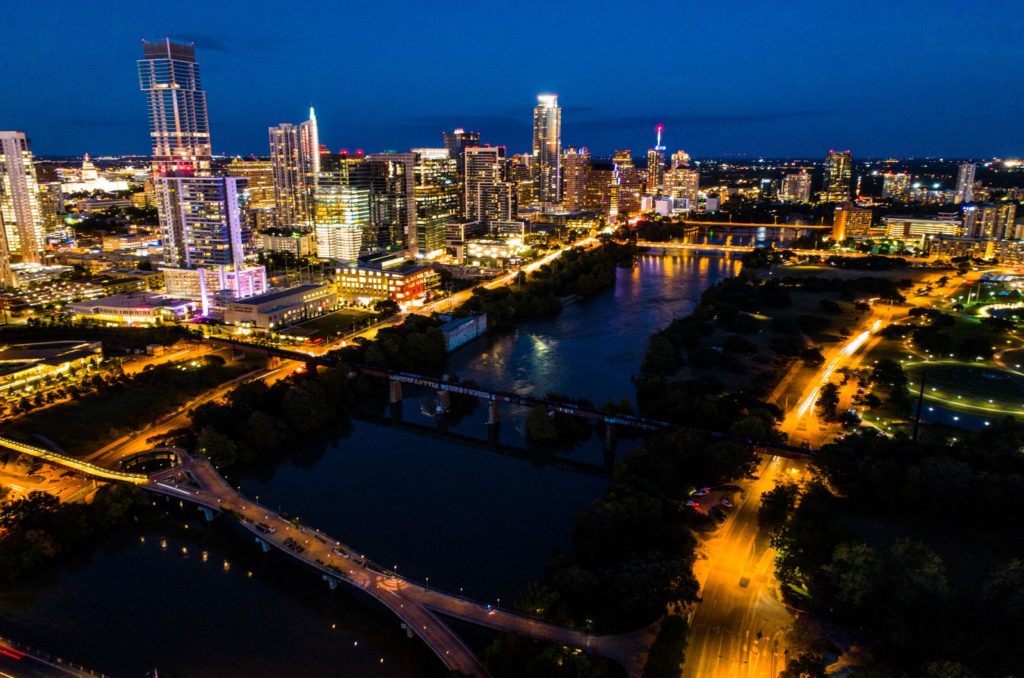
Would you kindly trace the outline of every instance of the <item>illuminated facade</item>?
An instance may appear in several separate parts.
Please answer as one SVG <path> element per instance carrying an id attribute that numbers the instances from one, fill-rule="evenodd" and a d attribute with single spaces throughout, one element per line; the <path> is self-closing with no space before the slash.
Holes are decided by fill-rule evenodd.
<path id="1" fill-rule="evenodd" d="M 661 140 L 663 129 L 662 125 L 656 125 L 657 140 L 655 147 L 648 150 L 647 157 L 647 169 L 646 192 L 649 194 L 658 194 L 662 189 L 665 177 L 665 148 L 662 144 Z"/>
<path id="2" fill-rule="evenodd" d="M 353 164 L 350 169 L 350 181 L 353 186 L 369 191 L 370 200 L 370 223 L 364 234 L 363 247 L 366 252 L 404 250 L 412 257 L 418 252 L 415 197 L 415 155 L 411 153 L 381 153 L 366 156 L 364 162 Z"/>
<path id="3" fill-rule="evenodd" d="M 161 233 L 163 242 L 164 262 L 168 266 L 184 268 L 199 267 L 241 267 L 243 263 L 242 214 L 245 207 L 245 193 L 246 179 L 238 177 L 178 176 L 161 176 L 156 178 L 159 211 L 164 217 L 161 221 Z"/>
<path id="4" fill-rule="evenodd" d="M 895 172 L 889 172 L 883 175 L 882 198 L 905 202 L 909 199 L 911 186 L 910 181 L 911 177 L 909 173 L 905 172 L 893 173 Z"/>
<path id="5" fill-rule="evenodd" d="M 467 219 L 487 224 L 494 220 L 505 221 L 515 220 L 517 213 L 517 194 L 514 183 L 506 181 L 505 147 L 473 147 L 465 149 L 465 201 L 467 208 Z"/>
<path id="6" fill-rule="evenodd" d="M 320 169 L 319 140 L 317 123 L 314 111 L 311 107 L 309 120 L 297 125 L 284 123 L 269 128 L 270 161 L 272 166 L 276 214 L 276 223 L 281 226 L 311 229 L 313 225 L 313 198 Z"/>
<path id="7" fill-rule="evenodd" d="M 974 186 L 976 170 L 976 164 L 965 162 L 959 165 L 957 177 L 954 202 L 958 204 L 972 202 L 974 198 Z"/>
<path id="8" fill-rule="evenodd" d="M 1015 225 L 1016 203 L 989 203 L 965 206 L 962 210 L 963 216 L 963 235 L 970 237 L 984 239 L 999 240 L 1018 237 Z"/>
<path id="9" fill-rule="evenodd" d="M 672 169 L 665 173 L 664 186 L 664 193 L 671 198 L 685 200 L 689 210 L 696 209 L 700 183 L 700 171 L 681 166 Z"/>
<path id="10" fill-rule="evenodd" d="M 534 110 L 533 131 L 533 153 L 537 183 L 538 200 L 543 204 L 556 204 L 560 202 L 561 179 L 561 111 L 555 94 L 542 94 L 537 97 L 538 103 Z"/>
<path id="11" fill-rule="evenodd" d="M 439 279 L 432 266 L 404 266 L 393 268 L 380 268 L 365 266 L 340 268 L 337 272 L 336 283 L 339 296 L 347 300 L 367 304 L 377 300 L 392 299 L 404 307 L 424 301 L 431 290 L 437 287 Z"/>
<path id="12" fill-rule="evenodd" d="M 836 242 L 841 242 L 847 238 L 862 238 L 867 236 L 872 224 L 872 211 L 868 209 L 857 208 L 853 203 L 847 202 L 835 207 L 831 239 Z"/>
<path id="13" fill-rule="evenodd" d="M 844 202 L 850 198 L 852 177 L 852 151 L 838 151 L 830 150 L 827 155 L 824 167 L 822 202 Z"/>
<path id="14" fill-rule="evenodd" d="M 806 203 L 810 202 L 811 194 L 811 183 L 812 179 L 810 171 L 806 169 L 801 169 L 800 171 L 788 173 L 783 177 L 782 184 L 779 197 L 782 202 L 799 203 Z"/>
<path id="15" fill-rule="evenodd" d="M 193 44 L 175 43 L 165 39 L 158 42 L 143 41 L 143 59 L 137 62 L 140 87 L 147 97 L 152 154 L 152 166 L 154 175 L 178 171 L 192 172 L 198 175 L 209 174 L 212 154 L 205 92 L 202 88 Z"/>
<path id="16" fill-rule="evenodd" d="M 370 194 L 367 189 L 354 187 L 350 184 L 348 175 L 350 167 L 341 161 L 325 165 L 319 174 L 314 201 L 314 219 L 317 243 L 317 257 L 347 262 L 356 261 L 362 248 L 365 233 L 370 227 Z"/>
<path id="17" fill-rule="evenodd" d="M 0 227 L 0 280 L 7 288 L 15 284 L 10 268 L 12 254 L 23 262 L 32 263 L 40 261 L 44 247 L 44 221 L 39 202 L 39 189 L 32 155 L 26 135 L 18 131 L 2 131 L 0 135 Z"/>
<path id="18" fill-rule="evenodd" d="M 417 258 L 432 259 L 444 253 L 446 224 L 458 218 L 460 211 L 461 199 L 456 158 L 451 157 L 446 149 L 412 149 L 416 159 L 414 167 L 415 195 Z"/>
<path id="19" fill-rule="evenodd" d="M 634 216 L 640 213 L 643 184 L 640 172 L 635 166 L 629 149 L 615 151 L 614 160 L 618 198 L 617 203 L 618 215 L 624 217 Z"/>
<path id="20" fill-rule="evenodd" d="M 563 194 L 563 208 L 572 211 L 584 209 L 586 202 L 586 188 L 590 162 L 590 155 L 588 149 L 584 147 L 576 148 L 570 147 L 563 153 L 562 168 L 564 181 Z"/>

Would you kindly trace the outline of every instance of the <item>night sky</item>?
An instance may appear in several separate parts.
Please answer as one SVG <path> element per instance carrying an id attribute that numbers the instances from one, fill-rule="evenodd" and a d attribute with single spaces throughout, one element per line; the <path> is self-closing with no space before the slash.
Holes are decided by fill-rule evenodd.
<path id="1" fill-rule="evenodd" d="M 563 145 L 587 145 L 598 156 L 626 147 L 639 154 L 653 144 L 653 125 L 664 122 L 669 152 L 682 148 L 697 156 L 822 156 L 830 148 L 852 148 L 856 157 L 911 156 L 979 157 L 1024 155 L 1024 8 L 1019 0 L 863 0 L 675 2 L 580 2 L 401 0 L 310 2 L 173 1 L 93 2 L 10 0 L 0 23 L 0 129 L 26 130 L 37 154 L 148 153 L 145 107 L 135 71 L 142 40 L 168 37 L 195 42 L 208 99 L 215 153 L 267 154 L 267 125 L 303 119 L 311 102 L 317 107 L 321 140 L 333 148 L 380 150 L 441 145 L 440 131 L 459 126 L 480 130 L 484 142 L 529 150 L 532 108 L 539 91 L 558 92 L 563 110 Z"/>

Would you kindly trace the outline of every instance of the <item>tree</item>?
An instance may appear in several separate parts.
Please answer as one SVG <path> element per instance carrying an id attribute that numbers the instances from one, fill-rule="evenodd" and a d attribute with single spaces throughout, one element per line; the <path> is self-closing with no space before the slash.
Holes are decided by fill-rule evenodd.
<path id="1" fill-rule="evenodd" d="M 957 349 L 958 356 L 963 360 L 968 360 L 973 361 L 979 358 L 986 360 L 991 359 L 994 353 L 991 340 L 981 336 L 970 336 L 963 339 L 960 343 Z"/>
<path id="2" fill-rule="evenodd" d="M 799 491 L 798 486 L 792 482 L 785 482 L 777 485 L 762 495 L 761 504 L 758 510 L 758 519 L 760 526 L 770 531 L 778 530 L 784 523 L 795 506 Z"/>
<path id="3" fill-rule="evenodd" d="M 894 593 L 897 600 L 905 604 L 913 603 L 926 598 L 932 599 L 945 597 L 948 593 L 948 585 L 943 561 L 936 553 L 921 543 L 908 539 L 900 539 L 894 543 L 890 550 L 891 560 L 890 575 L 893 579 Z"/>
<path id="4" fill-rule="evenodd" d="M 662 376 L 672 376 L 679 370 L 680 362 L 677 352 L 670 339 L 662 333 L 656 333 L 650 337 L 647 351 L 643 360 L 642 371 L 647 374 Z"/>
<path id="5" fill-rule="evenodd" d="M 230 466 L 238 461 L 238 452 L 237 445 L 228 437 L 224 435 L 211 426 L 205 426 L 199 433 L 197 440 L 197 451 L 208 458 L 215 466 Z"/>
<path id="6" fill-rule="evenodd" d="M 382 319 L 392 317 L 400 312 L 400 307 L 398 303 L 392 299 L 388 298 L 386 299 L 378 300 L 374 305 L 374 309 L 379 313 Z"/>
<path id="7" fill-rule="evenodd" d="M 823 365 L 825 361 L 824 356 L 820 348 L 814 347 L 809 347 L 802 350 L 800 354 L 800 357 L 805 366 L 814 368 Z"/>
<path id="8" fill-rule="evenodd" d="M 848 542 L 837 545 L 834 550 L 831 560 L 823 569 L 836 598 L 840 602 L 854 609 L 860 608 L 877 590 L 882 571 L 882 563 L 872 548 L 863 542 Z"/>
<path id="9" fill-rule="evenodd" d="M 837 417 L 837 410 L 839 403 L 838 387 L 834 384 L 830 382 L 822 386 L 817 400 L 816 405 L 822 417 L 829 421 L 834 421 Z"/>

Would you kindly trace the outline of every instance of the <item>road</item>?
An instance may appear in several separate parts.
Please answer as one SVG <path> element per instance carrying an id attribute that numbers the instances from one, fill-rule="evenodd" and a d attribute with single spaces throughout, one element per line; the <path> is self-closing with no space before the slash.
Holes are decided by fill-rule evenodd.
<path id="1" fill-rule="evenodd" d="M 119 461 L 125 457 L 146 451 L 153 446 L 146 441 L 155 436 L 164 435 L 177 429 L 188 427 L 190 423 L 188 412 L 201 404 L 221 399 L 237 386 L 242 383 L 261 379 L 270 383 L 289 374 L 302 364 L 286 360 L 277 368 L 251 371 L 222 384 L 198 396 L 176 410 L 165 415 L 139 431 L 126 435 L 91 453 L 83 458 L 87 461 L 111 468 L 116 468 Z"/>
<path id="2" fill-rule="evenodd" d="M 761 461 L 756 479 L 740 482 L 741 491 L 734 499 L 735 506 L 727 519 L 709 538 L 694 571 L 701 585 L 701 601 L 693 614 L 683 676 L 695 678 L 746 678 L 777 675 L 785 667 L 786 631 L 791 622 L 791 615 L 783 603 L 774 574 L 774 552 L 770 547 L 768 536 L 760 531 L 757 515 L 762 493 L 773 488 L 779 476 L 800 477 L 806 470 L 806 462 L 771 457 Z"/>

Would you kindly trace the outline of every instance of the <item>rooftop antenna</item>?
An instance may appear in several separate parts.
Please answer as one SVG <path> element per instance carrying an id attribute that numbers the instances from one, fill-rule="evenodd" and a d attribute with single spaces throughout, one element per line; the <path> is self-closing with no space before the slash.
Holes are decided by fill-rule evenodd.
<path id="1" fill-rule="evenodd" d="M 664 152 L 665 148 L 662 144 L 662 134 L 664 127 L 661 123 L 655 126 L 656 131 L 657 139 L 655 150 Z"/>

